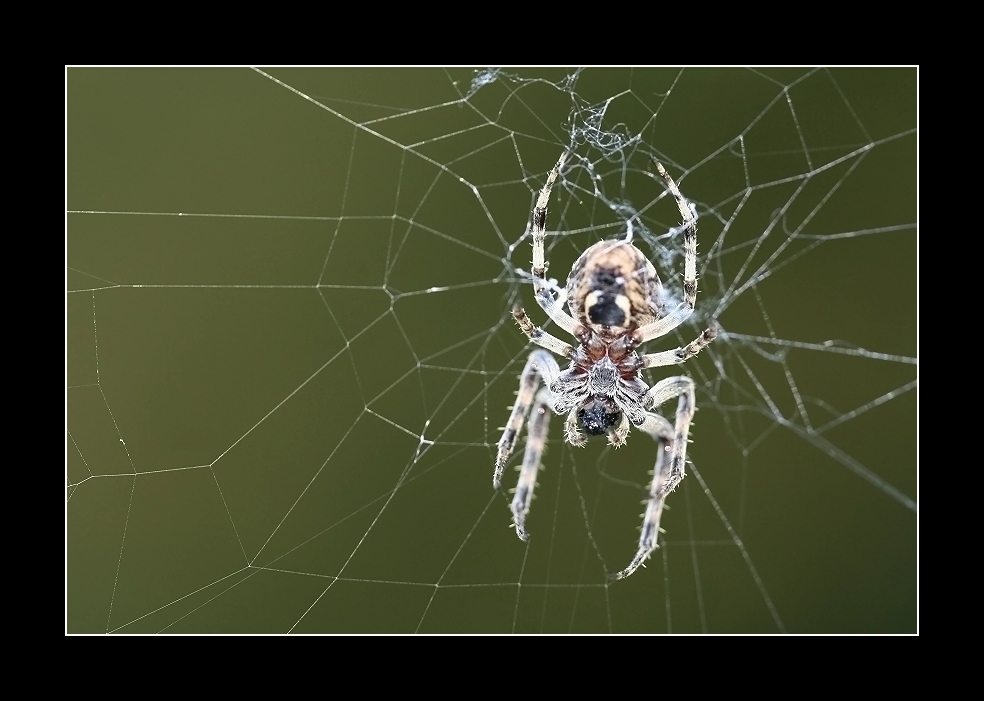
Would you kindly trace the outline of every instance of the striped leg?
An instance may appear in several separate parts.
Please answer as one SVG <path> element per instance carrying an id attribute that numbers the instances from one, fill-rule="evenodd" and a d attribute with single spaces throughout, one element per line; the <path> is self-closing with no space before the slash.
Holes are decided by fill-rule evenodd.
<path id="1" fill-rule="evenodd" d="M 659 525 L 666 493 L 664 487 L 669 476 L 672 459 L 670 455 L 674 439 L 673 428 L 667 420 L 656 414 L 648 413 L 643 423 L 636 427 L 652 436 L 657 444 L 657 456 L 653 472 L 653 478 L 646 509 L 637 553 L 628 566 L 619 572 L 611 575 L 611 579 L 623 579 L 631 575 L 647 559 L 658 544 Z"/>
<path id="2" fill-rule="evenodd" d="M 559 366 L 552 356 L 542 350 L 536 350 L 530 355 L 520 378 L 520 385 L 511 415 L 498 444 L 498 451 L 492 487 L 499 490 L 503 472 L 507 461 L 513 450 L 524 420 L 534 401 L 541 378 L 545 384 L 549 385 L 555 381 L 560 373 Z"/>
<path id="3" fill-rule="evenodd" d="M 529 540 L 529 535 L 525 529 L 525 520 L 530 508 L 539 467 L 546 440 L 549 419 L 551 412 L 549 404 L 552 394 L 545 388 L 537 392 L 529 418 L 527 443 L 519 478 L 511 506 L 517 535 L 522 541 Z"/>
<path id="4" fill-rule="evenodd" d="M 695 386 L 693 380 L 685 376 L 665 378 L 653 386 L 643 400 L 644 406 L 651 408 L 657 407 L 674 397 L 679 397 L 676 413 L 671 455 L 670 473 L 660 489 L 663 496 L 674 490 L 684 477 L 687 444 L 689 432 L 695 409 Z"/>
<path id="5" fill-rule="evenodd" d="M 660 519 L 665 499 L 683 479 L 688 436 L 695 407 L 694 383 L 690 378 L 681 376 L 664 379 L 652 387 L 643 400 L 644 405 L 652 407 L 657 406 L 674 397 L 679 397 L 674 426 L 661 416 L 649 412 L 637 428 L 648 433 L 658 442 L 658 453 L 642 528 L 637 554 L 626 568 L 613 575 L 613 579 L 622 579 L 632 574 L 649 556 L 657 546 Z"/>
<path id="6" fill-rule="evenodd" d="M 539 328 L 534 326 L 523 309 L 518 306 L 514 308 L 512 313 L 519 326 L 532 342 L 541 347 L 568 358 L 572 357 L 574 353 L 573 347 Z"/>
<path id="7" fill-rule="evenodd" d="M 684 288 L 685 302 L 692 312 L 695 306 L 697 288 L 696 265 L 696 255 L 697 237 L 696 218 L 694 208 L 682 194 L 677 185 L 658 161 L 654 161 L 658 171 L 665 181 L 676 202 L 680 213 L 686 226 L 684 237 Z"/>
<path id="8" fill-rule="evenodd" d="M 531 229 L 533 244 L 532 276 L 537 303 L 559 327 L 569 333 L 574 335 L 579 323 L 563 310 L 562 306 L 555 298 L 545 283 L 546 267 L 544 246 L 546 233 L 545 226 L 550 193 L 569 154 L 566 150 L 548 175 L 547 180 L 538 197 L 532 214 Z"/>
<path id="9" fill-rule="evenodd" d="M 714 321 L 699 337 L 687 345 L 670 350 L 641 356 L 642 368 L 660 367 L 684 362 L 695 356 L 715 339 L 720 331 L 720 325 Z"/>
<path id="10" fill-rule="evenodd" d="M 533 242 L 533 252 L 532 271 L 535 289 L 538 293 L 544 286 L 546 268 L 544 246 L 547 209 L 552 188 L 570 152 L 565 151 L 548 175 L 547 180 L 539 195 L 532 214 L 531 231 Z"/>
<path id="11" fill-rule="evenodd" d="M 658 171 L 665 181 L 676 202 L 685 225 L 683 246 L 684 252 L 684 301 L 664 317 L 638 329 L 634 335 L 635 342 L 639 344 L 664 336 L 690 317 L 695 308 L 697 288 L 696 261 L 697 233 L 695 210 L 688 200 L 683 196 L 677 185 L 658 161 L 654 161 Z"/>

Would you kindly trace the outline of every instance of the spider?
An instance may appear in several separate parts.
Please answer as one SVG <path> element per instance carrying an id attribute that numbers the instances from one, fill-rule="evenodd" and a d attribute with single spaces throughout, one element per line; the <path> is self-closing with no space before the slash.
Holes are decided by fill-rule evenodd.
<path id="1" fill-rule="evenodd" d="M 587 248 L 573 265 L 565 289 L 570 315 L 551 291 L 547 280 L 544 247 L 547 207 L 551 190 L 571 152 L 567 149 L 550 172 L 532 211 L 531 231 L 533 248 L 532 277 L 536 301 L 556 325 L 578 340 L 575 347 L 535 327 L 519 305 L 511 313 L 522 330 L 539 348 L 531 353 L 523 371 L 515 404 L 498 446 L 493 485 L 498 491 L 506 462 L 512 452 L 524 420 L 529 415 L 527 445 L 511 507 L 518 538 L 528 540 L 525 522 L 530 508 L 551 412 L 566 417 L 564 432 L 566 443 L 580 447 L 586 443 L 585 435 L 606 435 L 611 446 L 622 447 L 632 425 L 657 441 L 657 455 L 637 552 L 627 567 L 609 577 L 616 579 L 628 578 L 656 549 L 664 498 L 683 480 L 689 430 L 695 409 L 695 384 L 688 376 L 667 377 L 650 387 L 639 377 L 640 370 L 682 363 L 693 357 L 714 340 L 721 328 L 715 321 L 691 343 L 672 350 L 640 355 L 635 352 L 642 344 L 670 333 L 693 314 L 696 297 L 696 213 L 662 165 L 653 160 L 684 220 L 684 300 L 671 309 L 653 264 L 631 242 L 631 223 L 626 239 L 601 241 Z M 676 396 L 678 400 L 674 424 L 651 410 Z M 571 362 L 565 371 L 546 350 L 566 358 Z"/>

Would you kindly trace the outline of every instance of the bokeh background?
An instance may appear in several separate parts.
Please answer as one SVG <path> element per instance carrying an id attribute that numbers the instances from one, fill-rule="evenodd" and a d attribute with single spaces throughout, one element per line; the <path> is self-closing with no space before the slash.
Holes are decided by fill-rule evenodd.
<path id="1" fill-rule="evenodd" d="M 67 69 L 66 626 L 68 633 L 916 632 L 917 627 L 916 288 L 917 78 L 916 69 L 245 69 L 71 68 Z M 549 169 L 568 145 L 575 154 L 554 191 L 548 220 L 550 275 L 562 282 L 578 254 L 596 240 L 623 235 L 627 219 L 672 292 L 680 288 L 679 214 L 650 163 L 659 157 L 698 211 L 700 290 L 696 318 L 651 351 L 689 341 L 715 316 L 726 331 L 712 347 L 682 368 L 700 387 L 688 477 L 668 501 L 661 549 L 628 581 L 606 581 L 634 555 L 654 444 L 638 432 L 617 453 L 598 440 L 577 451 L 564 444 L 555 418 L 524 545 L 510 529 L 509 496 L 491 490 L 493 455 L 529 348 L 507 313 L 517 300 L 542 324 L 528 280 L 530 206 Z"/>

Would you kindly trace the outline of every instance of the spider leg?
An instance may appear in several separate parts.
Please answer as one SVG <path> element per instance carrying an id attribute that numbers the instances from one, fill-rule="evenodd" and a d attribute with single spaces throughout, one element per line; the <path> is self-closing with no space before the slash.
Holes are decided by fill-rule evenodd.
<path id="1" fill-rule="evenodd" d="M 568 358 L 572 357 L 574 353 L 574 349 L 571 345 L 560 340 L 539 328 L 534 326 L 523 309 L 517 306 L 512 311 L 514 318 L 520 327 L 533 343 L 553 352 Z"/>
<path id="2" fill-rule="evenodd" d="M 645 407 L 652 408 L 659 406 L 674 397 L 679 397 L 675 420 L 670 469 L 668 477 L 661 487 L 664 496 L 673 490 L 684 479 L 684 474 L 688 436 L 695 409 L 695 388 L 693 380 L 685 376 L 679 376 L 664 379 L 654 385 L 643 400 Z"/>
<path id="3" fill-rule="evenodd" d="M 563 310 L 562 304 L 555 299 L 552 292 L 545 286 L 536 290 L 535 299 L 538 304 L 557 325 L 567 332 L 575 336 L 579 335 L 578 331 L 581 326 L 577 321 Z M 534 284 L 536 284 L 536 278 L 534 278 Z"/>
<path id="4" fill-rule="evenodd" d="M 632 574 L 649 556 L 657 546 L 660 519 L 665 498 L 683 480 L 687 441 L 695 406 L 694 383 L 689 377 L 680 376 L 664 379 L 653 386 L 643 399 L 644 405 L 650 407 L 658 406 L 675 396 L 679 397 L 674 427 L 665 418 L 653 413 L 647 413 L 637 428 L 648 433 L 657 440 L 659 448 L 637 553 L 628 566 L 614 575 L 613 579 L 622 579 Z"/>
<path id="5" fill-rule="evenodd" d="M 686 227 L 684 235 L 684 262 L 685 266 L 684 279 L 684 289 L 685 303 L 692 312 L 695 306 L 697 288 L 696 261 L 697 231 L 695 210 L 693 206 L 682 194 L 677 185 L 658 161 L 654 161 L 659 173 L 666 182 L 669 189 L 675 200 Z"/>
<path id="6" fill-rule="evenodd" d="M 498 444 L 498 451 L 493 480 L 493 488 L 500 489 L 501 479 L 506 463 L 514 448 L 520 430 L 536 394 L 541 378 L 548 386 L 554 382 L 560 373 L 559 366 L 552 356 L 541 350 L 533 350 L 520 377 L 520 385 L 511 415 Z"/>
<path id="7" fill-rule="evenodd" d="M 658 542 L 659 524 L 667 491 L 664 488 L 670 475 L 669 467 L 673 461 L 670 455 L 674 441 L 674 429 L 666 419 L 656 414 L 647 413 L 645 419 L 637 428 L 651 435 L 657 444 L 657 454 L 649 496 L 643 522 L 637 553 L 629 565 L 617 573 L 610 575 L 611 579 L 623 579 L 631 575 L 650 555 L 656 549 Z"/>
<path id="8" fill-rule="evenodd" d="M 549 197 L 560 171 L 569 155 L 569 151 L 565 150 L 555 166 L 550 172 L 544 185 L 540 192 L 532 214 L 531 231 L 533 242 L 533 252 L 532 271 L 537 292 L 544 286 L 546 269 L 544 252 L 545 226 Z"/>
<path id="9" fill-rule="evenodd" d="M 574 335 L 579 325 L 577 321 L 563 310 L 562 304 L 557 301 L 546 284 L 546 266 L 544 246 L 546 232 L 545 228 L 549 196 L 559 174 L 570 153 L 565 150 L 555 166 L 548 175 L 546 182 L 541 190 L 532 214 L 530 230 L 533 242 L 532 276 L 537 303 L 559 327 Z"/>
<path id="10" fill-rule="evenodd" d="M 517 535 L 521 540 L 526 541 L 530 538 L 525 528 L 525 519 L 529 511 L 536 482 L 536 478 L 546 440 L 549 418 L 551 412 L 549 404 L 553 393 L 545 388 L 537 392 L 529 418 L 527 443 L 519 478 L 511 506 Z"/>
<path id="11" fill-rule="evenodd" d="M 665 336 L 683 323 L 693 314 L 693 308 L 688 307 L 686 303 L 681 303 L 665 316 L 639 328 L 633 333 L 632 340 L 637 345 Z"/>
<path id="12" fill-rule="evenodd" d="M 640 359 L 642 368 L 660 367 L 684 362 L 695 356 L 715 339 L 720 331 L 720 325 L 715 321 L 696 339 L 689 344 L 678 348 L 662 352 L 642 355 Z"/>
<path id="13" fill-rule="evenodd" d="M 692 204 L 684 197 L 676 184 L 659 161 L 654 160 L 657 170 L 666 182 L 669 189 L 676 202 L 685 225 L 683 246 L 684 254 L 684 301 L 667 315 L 638 329 L 634 334 L 634 341 L 640 344 L 665 335 L 685 321 L 693 312 L 695 308 L 697 288 L 696 259 L 697 233 L 695 209 Z"/>

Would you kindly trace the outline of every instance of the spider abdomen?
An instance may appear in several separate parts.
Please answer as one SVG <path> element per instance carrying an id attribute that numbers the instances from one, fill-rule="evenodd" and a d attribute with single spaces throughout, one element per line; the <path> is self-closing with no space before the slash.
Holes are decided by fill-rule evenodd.
<path id="1" fill-rule="evenodd" d="M 622 333 L 632 324 L 641 325 L 658 312 L 657 305 L 660 295 L 661 285 L 654 267 L 641 251 L 628 241 L 616 240 L 596 243 L 583 252 L 573 266 L 567 285 L 567 292 L 572 315 L 583 323 L 590 325 L 595 332 L 610 336 Z"/>

